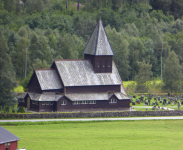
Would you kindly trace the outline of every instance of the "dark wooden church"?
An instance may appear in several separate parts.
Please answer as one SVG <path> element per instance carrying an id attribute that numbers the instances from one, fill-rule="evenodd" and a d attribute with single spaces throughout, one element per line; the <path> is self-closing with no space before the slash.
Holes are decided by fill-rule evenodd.
<path id="1" fill-rule="evenodd" d="M 41 112 L 52 111 L 82 111 L 105 110 L 128 110 L 130 107 L 130 100 L 126 93 L 124 89 L 123 84 L 117 69 L 113 60 L 113 52 L 108 39 L 101 20 L 99 20 L 85 48 L 84 53 L 84 59 L 72 60 L 55 60 L 52 65 L 50 69 L 43 69 L 35 70 L 29 82 L 28 87 L 28 92 L 23 94 L 18 97 L 19 106 L 23 106 L 30 110 L 35 111 Z"/>

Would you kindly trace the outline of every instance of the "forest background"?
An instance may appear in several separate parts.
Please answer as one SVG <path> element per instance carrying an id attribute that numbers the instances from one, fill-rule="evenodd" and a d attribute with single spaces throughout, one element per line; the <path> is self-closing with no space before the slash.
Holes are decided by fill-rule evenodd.
<path id="1" fill-rule="evenodd" d="M 163 62 L 163 80 L 165 89 L 172 91 L 181 91 L 182 89 L 183 35 L 183 2 L 180 0 L 21 0 L 0 0 L 0 89 L 0 99 L 2 104 L 3 96 L 6 101 L 14 95 L 9 93 L 5 95 L 1 94 L 12 90 L 16 85 L 17 81 L 25 87 L 29 80 L 32 74 L 34 69 L 38 69 L 49 68 L 52 63 L 55 59 L 82 59 L 84 49 L 101 15 L 102 21 L 109 39 L 112 48 L 114 52 L 114 59 L 120 75 L 123 81 L 135 80 L 140 82 L 138 88 L 143 91 L 143 86 L 146 81 L 161 76 L 161 62 Z"/>

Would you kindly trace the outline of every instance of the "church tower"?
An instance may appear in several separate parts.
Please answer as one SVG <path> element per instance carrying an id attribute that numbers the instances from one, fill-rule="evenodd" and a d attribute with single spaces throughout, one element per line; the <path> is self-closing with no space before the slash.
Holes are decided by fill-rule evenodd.
<path id="1" fill-rule="evenodd" d="M 84 59 L 90 59 L 93 66 L 95 74 L 96 73 L 112 73 L 112 69 L 113 55 L 114 55 L 108 39 L 104 28 L 102 23 L 101 19 L 100 19 L 93 32 L 92 35 L 89 40 L 85 48 L 84 53 Z"/>

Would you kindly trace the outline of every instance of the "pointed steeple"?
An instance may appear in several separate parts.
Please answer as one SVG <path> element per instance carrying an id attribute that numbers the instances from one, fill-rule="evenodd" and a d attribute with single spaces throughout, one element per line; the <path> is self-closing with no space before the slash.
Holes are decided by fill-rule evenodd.
<path id="1" fill-rule="evenodd" d="M 92 35 L 89 40 L 85 48 L 84 53 L 85 54 L 100 56 L 104 55 L 113 56 L 113 52 L 108 39 L 104 28 L 102 23 L 101 19 L 100 19 L 93 32 Z"/>

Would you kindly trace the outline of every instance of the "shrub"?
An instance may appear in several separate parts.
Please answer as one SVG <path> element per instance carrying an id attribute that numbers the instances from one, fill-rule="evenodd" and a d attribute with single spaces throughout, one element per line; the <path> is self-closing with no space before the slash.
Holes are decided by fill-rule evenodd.
<path id="1" fill-rule="evenodd" d="M 17 112 L 20 113 L 25 113 L 25 110 L 23 106 L 20 106 Z"/>

